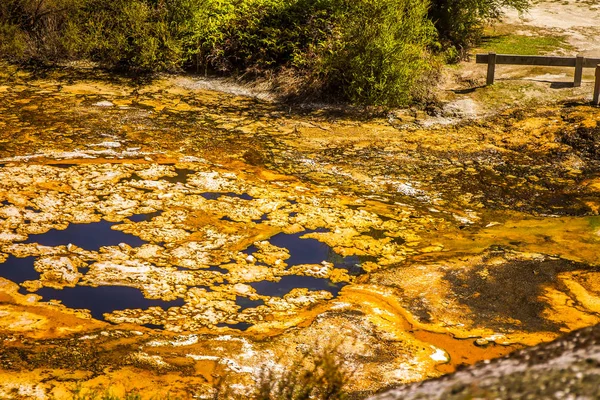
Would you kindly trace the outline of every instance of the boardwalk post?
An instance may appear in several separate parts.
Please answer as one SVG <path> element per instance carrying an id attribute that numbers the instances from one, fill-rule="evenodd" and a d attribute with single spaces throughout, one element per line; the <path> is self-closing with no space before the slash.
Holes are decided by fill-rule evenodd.
<path id="1" fill-rule="evenodd" d="M 488 56 L 488 63 L 487 76 L 486 85 L 491 85 L 494 83 L 494 79 L 496 62 L 496 53 L 492 52 L 490 52 Z"/>
<path id="2" fill-rule="evenodd" d="M 579 87 L 581 86 L 583 70 L 584 61 L 584 57 L 581 55 L 577 55 L 576 58 L 575 68 L 574 81 L 574 87 Z"/>
<path id="3" fill-rule="evenodd" d="M 595 78 L 594 91 L 593 98 L 593 102 L 592 100 L 593 105 L 599 106 L 600 104 L 600 64 L 596 65 Z"/>

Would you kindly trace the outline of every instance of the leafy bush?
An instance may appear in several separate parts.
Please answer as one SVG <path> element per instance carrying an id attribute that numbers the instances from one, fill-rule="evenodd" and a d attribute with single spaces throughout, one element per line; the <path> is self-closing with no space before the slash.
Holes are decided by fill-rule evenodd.
<path id="1" fill-rule="evenodd" d="M 5 22 L 0 22 L 0 56 L 17 61 L 24 60 L 27 48 L 27 41 L 26 37 L 16 24 L 15 25 Z"/>
<path id="2" fill-rule="evenodd" d="M 181 46 L 169 25 L 168 16 L 168 10 L 163 2 L 153 6 L 150 2 L 138 0 L 88 0 L 80 10 L 80 14 L 74 21 L 81 21 L 74 30 L 78 32 L 82 39 L 79 48 L 80 53 L 94 61 L 98 61 L 109 66 L 124 69 L 143 70 L 147 71 L 158 70 L 172 70 L 178 68 L 181 62 Z"/>
<path id="3" fill-rule="evenodd" d="M 463 51 L 473 44 L 477 43 L 481 36 L 484 25 L 492 20 L 501 18 L 503 7 L 513 8 L 522 11 L 526 10 L 531 0 L 431 0 L 431 6 L 429 14 L 430 18 L 434 23 L 437 30 L 442 41 L 452 45 Z"/>
<path id="4" fill-rule="evenodd" d="M 403 105 L 409 103 L 415 93 L 416 83 L 432 66 L 433 59 L 427 50 L 435 37 L 433 26 L 427 18 L 428 2 L 423 0 L 348 0 L 345 7 L 347 11 L 342 20 L 341 29 L 341 36 L 324 62 L 325 81 L 330 88 L 341 88 L 345 97 L 356 103 L 382 105 Z"/>
<path id="5" fill-rule="evenodd" d="M 297 361 L 283 373 L 278 373 L 268 369 L 263 370 L 260 376 L 252 400 L 346 400 L 348 396 L 344 388 L 350 377 L 350 373 L 337 354 L 334 347 L 330 347 Z"/>
<path id="6" fill-rule="evenodd" d="M 201 31 L 197 30 L 192 42 L 196 44 L 196 57 L 189 58 L 206 69 L 213 69 L 221 72 L 265 76 L 279 75 L 290 79 L 290 83 L 283 82 L 295 96 L 310 95 L 345 99 L 358 104 L 389 105 L 400 105 L 408 103 L 412 99 L 414 83 L 431 67 L 431 58 L 427 50 L 436 35 L 433 26 L 427 18 L 427 0 L 248 0 L 233 2 L 208 0 L 199 21 L 210 21 Z"/>
<path id="7" fill-rule="evenodd" d="M 64 44 L 63 34 L 70 16 L 75 12 L 78 0 L 3 0 L 0 4 L 0 55 L 16 61 L 31 60 L 45 61 L 58 58 L 67 58 L 72 56 Z"/>
<path id="8" fill-rule="evenodd" d="M 158 70 L 173 70 L 181 65 L 182 46 L 177 35 L 176 25 L 172 25 L 169 19 L 179 6 L 173 1 L 135 0 L 4 0 L 0 4 L 0 55 L 13 61 L 46 63 L 78 58 L 91 59 L 111 68 L 153 71 Z"/>
<path id="9" fill-rule="evenodd" d="M 229 381 L 231 377 L 227 371 L 221 370 L 215 377 L 215 391 L 212 396 L 214 400 L 248 399 L 259 400 L 347 400 L 349 397 L 345 387 L 351 379 L 353 373 L 344 363 L 338 351 L 338 346 L 334 344 L 329 344 L 321 349 L 312 348 L 306 353 L 283 370 L 276 369 L 264 366 L 255 382 L 254 388 L 245 393 L 236 393 Z"/>
<path id="10" fill-rule="evenodd" d="M 109 68 L 139 71 L 173 71 L 186 68 L 241 77 L 262 77 L 271 80 L 283 95 L 346 100 L 357 104 L 395 106 L 407 104 L 422 96 L 433 80 L 427 78 L 437 65 L 431 50 L 436 47 L 438 31 L 442 39 L 460 48 L 474 42 L 484 21 L 499 16 L 501 7 L 507 5 L 522 9 L 529 0 L 366 0 L 3 0 L 0 4 L 0 56 L 22 62 L 53 62 L 74 59 L 89 59 Z"/>

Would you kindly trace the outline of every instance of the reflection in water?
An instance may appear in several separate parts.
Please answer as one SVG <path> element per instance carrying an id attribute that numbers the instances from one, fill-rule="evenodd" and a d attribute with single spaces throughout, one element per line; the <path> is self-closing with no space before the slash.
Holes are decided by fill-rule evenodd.
<path id="1" fill-rule="evenodd" d="M 310 264 L 318 264 L 326 260 L 329 256 L 331 248 L 326 244 L 315 239 L 301 239 L 302 236 L 309 232 L 301 232 L 294 234 L 279 234 L 272 237 L 269 241 L 272 245 L 279 247 L 288 249 L 290 253 L 290 258 L 286 261 L 289 265 Z"/>
<path id="2" fill-rule="evenodd" d="M 161 300 L 145 298 L 139 289 L 125 286 L 103 286 L 97 287 L 77 286 L 65 288 L 61 290 L 45 287 L 35 291 L 44 301 L 53 300 L 61 301 L 66 307 L 90 310 L 92 316 L 97 319 L 103 319 L 103 314 L 125 309 L 147 309 L 154 306 L 165 308 L 184 305 L 184 301 L 180 299 L 168 302 Z M 135 236 L 111 229 L 114 223 L 103 220 L 99 222 L 84 224 L 71 224 L 64 230 L 51 230 L 43 234 L 30 235 L 25 243 L 36 243 L 46 246 L 55 246 L 66 245 L 70 243 L 87 250 L 96 250 L 104 246 L 113 246 L 124 243 L 136 248 L 146 242 Z M 315 239 L 300 239 L 305 233 L 325 232 L 324 228 L 295 234 L 279 234 L 271 238 L 271 244 L 289 249 L 291 257 L 287 260 L 290 265 L 307 264 L 319 264 L 323 261 L 329 261 L 337 267 L 348 269 L 352 274 L 359 273 L 362 260 L 357 256 L 343 257 L 334 252 L 330 246 Z M 295 288 L 304 288 L 314 291 L 325 290 L 336 296 L 345 283 L 332 284 L 328 279 L 293 275 L 282 277 L 279 282 L 263 281 L 250 284 L 260 295 L 282 297 Z M 34 270 L 35 257 L 21 258 L 10 256 L 4 264 L 0 264 L 0 275 L 19 284 L 25 281 L 39 279 L 39 273 Z M 265 304 L 264 300 L 252 300 L 245 297 L 237 296 L 236 303 L 241 309 L 254 308 Z M 163 212 L 157 211 L 152 213 L 134 215 L 128 218 L 133 222 L 149 221 Z M 210 193 L 215 199 L 224 195 L 249 199 L 246 194 L 240 195 L 229 193 Z M 240 323 L 233 325 L 222 325 L 243 330 L 247 329 L 251 324 Z M 214 265 L 207 270 L 226 274 L 230 271 Z M 257 250 L 252 245 L 245 253 L 251 254 Z M 21 287 L 19 292 L 26 293 L 25 288 Z M 82 268 L 80 272 L 87 273 L 87 268 Z M 179 266 L 178 270 L 188 270 Z"/>
<path id="3" fill-rule="evenodd" d="M 165 308 L 184 305 L 184 301 L 180 299 L 168 302 L 161 300 L 145 298 L 139 289 L 125 286 L 75 286 L 60 290 L 47 287 L 41 288 L 35 292 L 45 301 L 52 300 L 61 301 L 66 307 L 90 310 L 92 316 L 97 319 L 103 319 L 103 314 L 125 309 L 147 309 L 154 306 Z M 72 244 L 84 249 L 94 251 L 104 246 L 114 246 L 125 243 L 133 247 L 139 247 L 146 242 L 136 236 L 111 229 L 116 223 L 102 220 L 98 222 L 83 224 L 70 224 L 63 230 L 54 229 L 42 234 L 30 235 L 24 243 L 35 243 L 45 246 L 58 246 Z M 271 238 L 271 243 L 279 247 L 287 248 L 292 256 L 288 261 L 289 265 L 308 264 L 319 264 L 323 261 L 331 261 L 335 266 L 348 269 L 352 273 L 360 270 L 361 259 L 357 257 L 343 257 L 335 253 L 331 247 L 315 239 L 300 239 L 305 233 L 325 232 L 324 228 L 295 234 L 279 234 Z M 327 279 L 294 275 L 282 277 L 279 282 L 263 281 L 250 284 L 262 295 L 282 297 L 295 288 L 306 288 L 312 291 L 324 290 L 336 295 L 344 284 L 334 284 Z M 0 264 L 0 275 L 19 284 L 29 280 L 37 280 L 40 276 L 34 268 L 35 257 L 21 258 L 10 256 L 4 264 Z M 240 309 L 255 308 L 266 303 L 262 300 L 252 300 L 238 295 L 236 302 Z M 217 199 L 222 196 L 236 197 L 247 200 L 253 199 L 245 193 L 240 195 L 233 193 L 204 193 L 206 199 Z M 132 222 L 149 221 L 160 215 L 162 210 L 151 213 L 134 215 L 128 218 Z M 245 322 L 233 325 L 222 325 L 244 330 L 251 326 Z M 226 274 L 230 271 L 214 265 L 207 270 Z M 257 249 L 252 245 L 245 253 L 251 254 Z M 183 179 L 190 171 L 185 171 L 178 176 Z M 80 272 L 86 273 L 88 269 L 82 268 Z M 20 292 L 25 293 L 25 288 L 21 287 Z M 263 215 L 262 221 L 267 217 Z"/>

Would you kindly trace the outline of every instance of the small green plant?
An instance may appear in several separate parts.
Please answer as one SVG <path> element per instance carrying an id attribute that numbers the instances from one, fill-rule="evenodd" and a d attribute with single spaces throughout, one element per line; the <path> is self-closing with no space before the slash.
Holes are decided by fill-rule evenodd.
<path id="1" fill-rule="evenodd" d="M 306 400 L 310 399 L 321 400 L 347 400 L 347 395 L 343 388 L 349 379 L 349 373 L 334 349 L 330 347 L 325 349 L 310 356 L 306 356 L 297 361 L 282 374 L 269 369 L 264 369 L 259 378 L 253 399 L 258 400 Z"/>
<path id="2" fill-rule="evenodd" d="M 283 370 L 264 366 L 256 380 L 255 386 L 252 392 L 241 395 L 234 392 L 229 384 L 230 376 L 222 369 L 215 374 L 215 387 L 214 400 L 244 399 L 261 400 L 345 400 L 349 398 L 345 387 L 352 377 L 352 372 L 344 363 L 335 345 L 329 345 L 320 350 L 313 350 L 306 353 Z"/>
<path id="3" fill-rule="evenodd" d="M 123 397 L 119 396 L 113 394 L 110 389 L 104 388 L 84 389 L 79 382 L 76 387 L 72 392 L 72 399 L 75 400 L 142 400 L 142 396 L 136 391 L 127 391 Z"/>

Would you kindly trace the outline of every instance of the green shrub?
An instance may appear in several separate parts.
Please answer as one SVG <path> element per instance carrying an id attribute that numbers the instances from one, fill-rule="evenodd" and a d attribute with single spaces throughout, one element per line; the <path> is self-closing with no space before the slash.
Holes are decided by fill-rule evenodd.
<path id="1" fill-rule="evenodd" d="M 167 8 L 163 2 L 154 5 L 149 2 L 140 0 L 87 0 L 84 7 L 79 10 L 79 15 L 73 20 L 78 21 L 77 29 L 80 39 L 79 51 L 83 56 L 111 67 L 121 69 L 149 71 L 174 70 L 180 66 L 182 49 L 176 36 L 169 25 Z"/>
<path id="2" fill-rule="evenodd" d="M 191 35 L 185 40 L 188 45 L 188 61 L 227 73 L 263 74 L 267 71 L 291 66 L 301 68 L 310 64 L 309 60 L 316 47 L 327 40 L 338 12 L 335 0 L 200 0 L 201 4 L 193 19 L 193 27 L 190 31 Z"/>
<path id="3" fill-rule="evenodd" d="M 427 16 L 428 0 L 96 0 L 5 0 L 0 6 L 0 55 L 19 61 L 53 62 L 72 59 L 89 59 L 109 68 L 139 71 L 171 71 L 188 68 L 247 78 L 261 77 L 271 79 L 278 85 L 281 93 L 298 97 L 340 99 L 358 104 L 394 106 L 410 103 L 423 85 L 423 76 L 432 70 L 432 58 L 428 49 L 436 38 L 433 26 Z"/>
<path id="4" fill-rule="evenodd" d="M 26 37 L 18 26 L 5 22 L 0 23 L 0 56 L 16 61 L 24 60 L 27 47 Z"/>
<path id="5" fill-rule="evenodd" d="M 433 21 L 441 39 L 446 45 L 450 44 L 463 51 L 474 44 L 478 42 L 481 37 L 485 24 L 501 17 L 503 8 L 507 7 L 516 9 L 520 11 L 526 10 L 530 4 L 530 0 L 431 0 L 431 5 L 429 15 L 431 20 Z"/>
<path id="6" fill-rule="evenodd" d="M 521 10 L 527 8 L 529 0 L 113 0 L 3 0 L 0 4 L 0 56 L 18 62 L 53 62 L 74 59 L 88 59 L 110 68 L 140 71 L 171 71 L 186 68 L 244 77 L 262 77 L 273 79 L 282 93 L 298 97 L 314 97 L 346 100 L 357 104 L 394 106 L 403 105 L 420 98 L 431 84 L 430 74 L 436 70 L 436 58 L 431 56 L 432 48 L 448 60 L 456 60 L 463 50 L 477 41 L 486 22 L 499 16 L 503 7 L 508 6 Z"/>
<path id="7" fill-rule="evenodd" d="M 283 369 L 268 366 L 264 366 L 255 380 L 254 387 L 249 389 L 247 393 L 238 393 L 232 387 L 231 383 L 233 375 L 223 367 L 213 375 L 214 381 L 214 387 L 213 400 L 251 399 L 256 400 L 347 400 L 349 396 L 345 386 L 351 381 L 353 373 L 344 363 L 336 345 L 330 343 L 321 349 L 312 348 Z"/>
<path id="8" fill-rule="evenodd" d="M 6 0 L 0 3 L 0 55 L 15 61 L 32 62 L 53 62 L 79 58 L 91 59 L 111 68 L 153 71 L 178 69 L 182 63 L 182 45 L 178 37 L 177 25 L 169 19 L 177 9 L 175 2 L 148 0 Z"/>
<path id="9" fill-rule="evenodd" d="M 323 70 L 326 76 L 327 87 L 343 89 L 344 97 L 355 103 L 393 106 L 404 105 L 410 102 L 417 88 L 416 84 L 421 77 L 432 68 L 433 59 L 427 50 L 435 37 L 433 26 L 427 18 L 428 1 L 422 0 L 351 0 L 346 2 L 346 14 L 341 25 L 341 36 L 325 59 Z"/>
<path id="10" fill-rule="evenodd" d="M 252 76 L 270 76 L 285 72 L 293 78 L 287 86 L 293 86 L 293 94 L 302 96 L 312 94 L 321 97 L 341 98 L 358 104 L 395 106 L 408 103 L 412 99 L 414 85 L 425 72 L 431 69 L 431 58 L 427 49 L 435 37 L 433 26 L 427 18 L 428 1 L 424 0 L 263 0 L 225 1 L 207 0 L 199 21 L 210 21 L 200 30 L 196 30 L 194 37 L 196 56 L 189 58 L 206 69 Z"/>
<path id="11" fill-rule="evenodd" d="M 350 379 L 351 374 L 342 361 L 334 347 L 330 347 L 302 358 L 296 362 L 284 372 L 279 373 L 269 369 L 264 369 L 259 377 L 252 400 L 346 400 L 348 396 L 344 388 Z"/>
<path id="12" fill-rule="evenodd" d="M 70 16 L 75 12 L 78 0 L 3 0 L 0 4 L 0 39 L 3 43 L 0 47 L 0 54 L 6 58 L 18 61 L 29 60 L 42 62 L 58 58 L 68 58 L 72 56 L 64 44 L 63 33 Z"/>

